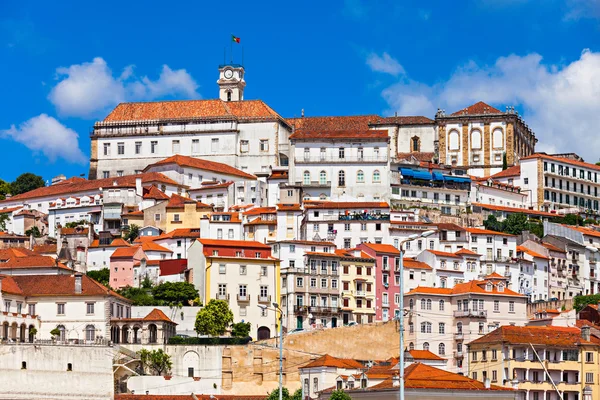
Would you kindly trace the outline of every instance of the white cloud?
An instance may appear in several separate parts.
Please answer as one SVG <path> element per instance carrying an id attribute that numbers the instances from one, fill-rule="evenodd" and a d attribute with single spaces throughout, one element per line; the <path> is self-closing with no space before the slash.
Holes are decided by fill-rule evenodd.
<path id="1" fill-rule="evenodd" d="M 565 20 L 576 20 L 588 18 L 593 19 L 600 18 L 600 0 L 567 0 L 568 11 L 565 16 Z"/>
<path id="2" fill-rule="evenodd" d="M 395 76 L 406 73 L 401 64 L 395 59 L 388 54 L 389 53 L 383 52 L 382 57 L 372 52 L 367 58 L 366 63 L 373 71 L 378 72 L 389 74 Z"/>
<path id="3" fill-rule="evenodd" d="M 176 96 L 181 95 L 191 98 L 199 97 L 197 91 L 198 85 L 185 69 L 173 70 L 165 64 L 158 79 L 153 81 L 146 76 L 139 78 L 135 77 L 133 65 L 125 67 L 119 76 L 114 76 L 106 61 L 100 57 L 96 57 L 90 62 L 63 67 L 56 69 L 58 82 L 51 91 L 48 97 L 60 115 L 89 118 L 105 112 L 120 102 L 128 101 L 151 100 L 167 96 Z"/>
<path id="4" fill-rule="evenodd" d="M 8 130 L 0 130 L 0 137 L 11 139 L 24 145 L 35 153 L 42 153 L 52 162 L 60 158 L 70 163 L 79 164 L 85 164 L 88 160 L 79 147 L 78 140 L 78 134 L 73 130 L 68 128 L 52 117 L 45 114 L 41 114 L 22 123 L 17 128 L 14 124 Z"/>
<path id="5" fill-rule="evenodd" d="M 597 162 L 599 155 L 596 150 L 600 147 L 600 136 L 597 132 L 600 121 L 600 114 L 597 109 L 600 99 L 600 54 L 585 49 L 578 60 L 562 65 L 545 65 L 540 54 L 532 54 L 521 56 L 514 55 L 498 58 L 492 66 L 481 66 L 471 61 L 456 70 L 447 81 L 432 85 L 423 84 L 404 77 L 398 82 L 383 90 L 382 95 L 390 107 L 387 113 L 397 112 L 402 115 L 419 114 L 433 117 L 437 108 L 446 109 L 448 114 L 478 101 L 484 101 L 503 110 L 506 105 L 514 105 L 524 111 L 524 120 L 531 126 L 539 140 L 537 151 L 576 152 L 590 162 Z"/>

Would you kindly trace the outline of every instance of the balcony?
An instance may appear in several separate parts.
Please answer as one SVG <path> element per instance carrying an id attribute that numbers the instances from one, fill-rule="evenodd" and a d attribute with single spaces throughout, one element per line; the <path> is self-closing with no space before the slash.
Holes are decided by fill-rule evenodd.
<path id="1" fill-rule="evenodd" d="M 487 318 L 487 311 L 485 310 L 455 310 L 454 313 L 454 317 L 459 318 L 463 317 L 474 318 Z"/>
<path id="2" fill-rule="evenodd" d="M 310 306 L 308 309 L 310 313 L 317 314 L 336 314 L 340 312 L 340 308 L 338 307 L 334 307 L 314 306 Z"/>
<path id="3" fill-rule="evenodd" d="M 271 297 L 270 295 L 264 296 L 258 295 L 258 303 L 263 303 L 270 304 L 271 302 Z"/>
<path id="4" fill-rule="evenodd" d="M 366 292 L 363 290 L 357 290 L 355 293 L 355 297 L 364 297 L 366 296 Z"/>
<path id="5" fill-rule="evenodd" d="M 312 181 L 308 182 L 304 181 L 296 181 L 296 186 L 301 186 L 307 188 L 330 188 L 331 186 L 331 181 Z"/>
<path id="6" fill-rule="evenodd" d="M 238 294 L 237 297 L 237 301 L 240 302 L 250 302 L 250 295 L 246 294 L 247 295 L 242 295 Z"/>
<path id="7" fill-rule="evenodd" d="M 457 358 L 464 358 L 463 351 L 454 351 L 454 357 Z"/>
<path id="8" fill-rule="evenodd" d="M 336 164 L 351 163 L 387 163 L 389 157 L 385 156 L 373 156 L 369 157 L 351 156 L 345 156 L 344 158 L 340 158 L 336 156 L 301 156 L 299 157 L 295 157 L 295 164 L 311 164 L 332 163 Z"/>
<path id="9" fill-rule="evenodd" d="M 219 300 L 224 300 L 228 302 L 229 302 L 230 298 L 230 294 L 217 294 L 216 299 Z"/>
<path id="10" fill-rule="evenodd" d="M 308 312 L 309 307 L 308 306 L 300 305 L 295 305 L 294 308 L 294 313 L 304 313 Z"/>
<path id="11" fill-rule="evenodd" d="M 454 333 L 454 339 L 457 340 L 463 340 L 464 338 L 464 333 L 462 332 L 458 332 Z"/>

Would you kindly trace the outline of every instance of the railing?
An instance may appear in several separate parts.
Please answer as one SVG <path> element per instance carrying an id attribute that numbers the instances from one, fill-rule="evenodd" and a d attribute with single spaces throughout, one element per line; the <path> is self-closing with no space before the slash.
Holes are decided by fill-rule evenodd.
<path id="1" fill-rule="evenodd" d="M 90 341 L 83 339 L 56 340 L 48 339 L 34 339 L 33 342 L 26 341 L 22 342 L 13 340 L 13 341 L 8 340 L 1 343 L 4 345 L 48 345 L 71 346 L 112 346 L 113 344 L 110 340 L 106 339 L 98 339 Z"/>
<path id="2" fill-rule="evenodd" d="M 240 302 L 249 302 L 250 300 L 250 295 L 246 294 L 247 295 L 242 295 L 238 294 L 237 297 L 237 301 Z"/>
<path id="3" fill-rule="evenodd" d="M 464 338 L 464 333 L 460 332 L 456 332 L 454 335 L 455 340 L 463 340 Z"/>
<path id="4" fill-rule="evenodd" d="M 314 306 L 310 306 L 309 308 L 309 312 L 313 313 L 332 314 L 341 312 L 339 307 L 334 307 Z"/>
<path id="5" fill-rule="evenodd" d="M 298 163 L 348 163 L 352 162 L 365 163 L 381 163 L 389 161 L 387 156 L 373 156 L 369 157 L 351 156 L 346 156 L 342 158 L 333 156 L 300 156 L 295 158 L 295 162 Z"/>
<path id="6" fill-rule="evenodd" d="M 303 313 L 308 311 L 309 307 L 307 306 L 301 305 L 303 306 L 295 305 L 294 308 L 294 313 Z"/>
<path id="7" fill-rule="evenodd" d="M 463 317 L 482 318 L 487 318 L 487 311 L 485 310 L 455 310 L 454 313 L 454 317 Z"/>
<path id="8" fill-rule="evenodd" d="M 229 301 L 230 299 L 230 294 L 217 294 L 216 299 L 219 300 L 224 300 Z"/>
<path id="9" fill-rule="evenodd" d="M 461 358 L 465 357 L 463 355 L 463 351 L 455 351 L 454 353 L 454 357 L 457 358 Z"/>
<path id="10" fill-rule="evenodd" d="M 258 295 L 257 298 L 259 303 L 270 303 L 271 301 L 271 297 L 270 295 L 264 296 Z"/>
<path id="11" fill-rule="evenodd" d="M 366 292 L 363 290 L 358 290 L 355 292 L 355 296 L 358 297 L 364 297 L 366 296 Z"/>
<path id="12" fill-rule="evenodd" d="M 323 187 L 331 187 L 331 181 L 327 181 L 323 182 L 319 181 L 312 181 L 308 182 L 304 181 L 296 181 L 296 185 L 304 187 L 316 187 L 314 188 Z"/>

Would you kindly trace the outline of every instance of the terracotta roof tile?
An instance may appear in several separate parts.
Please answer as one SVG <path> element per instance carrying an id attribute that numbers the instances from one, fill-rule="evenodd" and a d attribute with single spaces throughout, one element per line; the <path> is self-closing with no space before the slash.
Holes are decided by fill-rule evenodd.
<path id="1" fill-rule="evenodd" d="M 160 276 L 164 276 L 177 275 L 183 273 L 187 269 L 188 263 L 187 259 L 172 259 L 170 260 L 161 260 L 159 267 L 160 269 Z"/>
<path id="2" fill-rule="evenodd" d="M 533 257 L 538 258 L 544 259 L 548 260 L 550 258 L 546 256 L 536 252 L 526 247 L 522 246 L 517 246 L 516 250 L 519 252 L 523 252 Z"/>
<path id="3" fill-rule="evenodd" d="M 428 252 L 439 257 L 459 258 L 462 258 L 458 255 L 453 253 L 444 252 L 442 251 L 430 250 L 425 250 Z"/>
<path id="4" fill-rule="evenodd" d="M 412 357 L 416 360 L 434 360 L 443 361 L 444 359 L 435 354 L 428 350 L 410 350 L 409 352 Z"/>
<path id="5" fill-rule="evenodd" d="M 511 177 L 520 176 L 521 169 L 519 165 L 515 165 L 510 167 L 491 176 L 491 178 L 498 179 L 498 178 Z"/>
<path id="6" fill-rule="evenodd" d="M 256 218 L 253 220 L 244 224 L 245 225 L 277 225 L 277 221 L 275 220 L 266 220 L 260 217 L 258 218 Z"/>
<path id="7" fill-rule="evenodd" d="M 202 203 L 196 201 L 190 198 L 181 196 L 177 194 L 172 194 L 166 206 L 167 209 L 171 209 L 184 208 L 186 204 L 196 204 L 196 208 L 204 208 L 212 210 L 212 206 Z"/>
<path id="8" fill-rule="evenodd" d="M 299 204 L 277 204 L 277 210 L 280 211 L 300 211 L 302 210 L 302 206 Z"/>
<path id="9" fill-rule="evenodd" d="M 244 212 L 243 211 L 243 215 L 252 216 L 252 215 L 269 214 L 276 214 L 278 208 L 274 207 L 254 207 Z"/>
<path id="10" fill-rule="evenodd" d="M 413 159 L 413 158 L 418 161 L 423 162 L 429 162 L 434 159 L 435 153 L 433 152 L 413 152 L 409 153 L 398 153 L 396 158 L 400 161 L 409 161 Z"/>
<path id="11" fill-rule="evenodd" d="M 218 162 L 192 157 L 180 155 L 178 154 L 149 165 L 144 171 L 148 170 L 155 166 L 159 166 L 169 164 L 175 164 L 182 166 L 199 169 L 216 172 L 227 175 L 231 175 L 248 179 L 256 180 L 256 176 L 252 175 L 226 164 Z"/>
<path id="12" fill-rule="evenodd" d="M 470 115 L 495 114 L 503 114 L 501 111 L 481 101 L 455 112 L 451 114 L 451 116 Z"/>
<path id="13" fill-rule="evenodd" d="M 558 215 L 552 213 L 534 210 L 531 210 L 526 208 L 504 207 L 506 206 L 493 205 L 481 203 L 474 203 L 471 205 L 480 207 L 484 209 L 495 211 L 503 211 L 513 213 L 520 213 L 528 215 L 542 216 L 551 217 L 555 217 Z"/>
<path id="14" fill-rule="evenodd" d="M 551 251 L 563 253 L 566 253 L 566 251 L 549 243 L 545 242 L 540 243 L 545 247 Z"/>
<path id="15" fill-rule="evenodd" d="M 15 207 L 11 207 L 0 209 L 0 214 L 8 213 L 11 212 L 16 211 L 22 208 L 22 206 L 17 206 Z"/>
<path id="16" fill-rule="evenodd" d="M 563 163 L 591 169 L 594 170 L 600 171 L 600 166 L 593 164 L 581 161 L 573 160 L 573 159 L 554 156 L 549 155 L 545 153 L 536 153 L 526 157 L 521 158 L 521 160 L 539 159 L 539 158 Z"/>
<path id="17" fill-rule="evenodd" d="M 364 365 L 358 361 L 352 359 L 348 359 L 338 358 L 326 354 L 316 359 L 301 367 L 302 368 L 328 367 L 332 367 L 348 369 L 359 369 L 364 368 Z"/>
<path id="18" fill-rule="evenodd" d="M 201 244 L 208 246 L 229 247 L 233 247 L 257 249 L 271 249 L 271 246 L 255 241 L 230 240 L 208 239 L 197 239 Z"/>
<path id="19" fill-rule="evenodd" d="M 168 200 L 169 196 L 157 188 L 155 185 L 151 185 L 148 189 L 144 188 L 144 192 L 143 197 L 145 199 L 164 200 Z"/>
<path id="20" fill-rule="evenodd" d="M 468 249 L 464 248 L 463 248 L 461 249 L 454 254 L 458 255 L 475 256 L 480 256 L 478 257 L 482 256 Z"/>
<path id="21" fill-rule="evenodd" d="M 527 344 L 567 347 L 575 347 L 579 344 L 593 344 L 582 339 L 580 328 L 571 328 L 555 326 L 548 327 L 544 326 L 515 326 L 505 325 L 471 342 L 470 345 L 479 344 L 487 344 L 503 342 L 513 344 Z"/>
<path id="22" fill-rule="evenodd" d="M 289 118 L 287 120 L 288 124 L 293 127 L 296 131 L 301 130 L 317 131 L 350 130 L 368 130 L 370 124 L 378 122 L 382 118 L 376 115 L 363 115 L 361 116 L 336 116 Z"/>
<path id="23" fill-rule="evenodd" d="M 115 247 L 130 247 L 131 245 L 130 243 L 121 238 L 114 238 L 109 245 L 100 245 L 100 243 L 98 239 L 93 240 L 91 244 L 90 243 L 89 248 L 94 248 Z"/>
<path id="24" fill-rule="evenodd" d="M 381 118 L 377 121 L 370 125 L 432 125 L 436 122 L 424 116 L 395 116 L 393 117 L 387 117 Z"/>
<path id="25" fill-rule="evenodd" d="M 57 245 L 55 244 L 41 244 L 43 245 L 38 245 L 34 246 L 33 251 L 34 253 L 39 254 L 49 254 L 47 253 L 56 254 L 57 252 Z"/>
<path id="26" fill-rule="evenodd" d="M 484 229 L 476 228 L 466 228 L 464 229 L 472 234 L 479 235 L 495 235 L 504 236 L 515 237 L 515 235 L 513 235 L 501 232 Z"/>
<path id="27" fill-rule="evenodd" d="M 474 280 L 468 282 L 457 284 L 452 288 L 444 288 L 422 287 L 420 286 L 408 292 L 407 294 L 435 294 L 452 296 L 453 295 L 459 295 L 471 293 L 476 293 L 482 295 L 490 295 L 513 296 L 522 297 L 524 296 L 513 291 L 505 286 L 502 292 L 498 290 L 498 283 L 496 283 L 492 280 Z M 488 282 L 492 282 L 492 290 L 487 292 L 486 287 Z"/>
<path id="28" fill-rule="evenodd" d="M 425 263 L 420 261 L 415 260 L 411 258 L 404 258 L 403 263 L 404 268 L 407 269 L 423 269 L 432 270 L 432 267 Z"/>
<path id="29" fill-rule="evenodd" d="M 389 136 L 387 130 L 372 130 L 368 129 L 366 130 L 339 130 L 329 131 L 319 130 L 315 131 L 301 130 L 295 132 L 288 138 L 291 140 L 308 140 L 312 141 L 319 140 L 333 140 L 337 139 L 341 140 L 356 139 L 358 140 L 363 139 L 385 141 L 389 140 Z"/>
<path id="30" fill-rule="evenodd" d="M 568 225 L 562 225 L 564 226 L 588 236 L 600 237 L 600 231 L 595 230 L 590 228 L 578 226 Z"/>
<path id="31" fill-rule="evenodd" d="M 385 253 L 399 255 L 400 251 L 392 245 L 386 244 L 374 244 L 376 243 L 365 242 L 360 245 L 359 248 L 362 246 L 366 247 L 376 252 L 381 253 Z"/>
<path id="32" fill-rule="evenodd" d="M 164 312 L 156 308 L 154 308 L 150 313 L 143 318 L 143 320 L 148 321 L 158 321 L 169 322 L 173 323 L 173 321 L 164 314 Z"/>
<path id="33" fill-rule="evenodd" d="M 131 303 L 130 301 L 121 296 L 92 279 L 86 275 L 82 275 L 82 294 L 75 294 L 75 277 L 71 274 L 64 274 L 62 275 L 28 275 L 12 276 L 12 278 L 21 290 L 24 295 L 29 296 L 101 296 L 109 294 Z"/>
<path id="34" fill-rule="evenodd" d="M 5 262 L 0 262 L 0 270 L 15 269 L 24 269 L 47 268 L 55 268 L 65 270 L 72 270 L 63 264 L 58 262 L 53 257 L 41 255 L 31 255 L 23 257 L 14 257 L 10 258 Z"/>
<path id="35" fill-rule="evenodd" d="M 341 256 L 336 252 L 332 253 L 318 252 L 305 252 L 305 255 L 309 256 L 322 257 L 327 257 L 338 258 Z"/>
<path id="36" fill-rule="evenodd" d="M 171 250 L 156 243 L 152 241 L 144 241 L 146 242 L 142 242 L 141 247 L 144 252 L 149 251 L 155 251 L 160 252 L 173 253 Z"/>
<path id="37" fill-rule="evenodd" d="M 60 234 L 64 236 L 65 235 L 85 235 L 87 236 L 89 232 L 89 228 L 84 228 L 80 227 L 70 228 L 69 228 L 64 227 L 60 228 Z"/>
<path id="38" fill-rule="evenodd" d="M 133 258 L 140 248 L 142 246 L 133 246 L 129 247 L 125 247 L 117 248 L 113 253 L 110 258 L 110 259 L 117 258 Z"/>
<path id="39" fill-rule="evenodd" d="M 35 255 L 39 255 L 34 252 L 28 249 L 20 247 L 15 248 L 1 249 L 0 250 L 0 260 L 7 260 L 16 257 L 25 257 Z"/>

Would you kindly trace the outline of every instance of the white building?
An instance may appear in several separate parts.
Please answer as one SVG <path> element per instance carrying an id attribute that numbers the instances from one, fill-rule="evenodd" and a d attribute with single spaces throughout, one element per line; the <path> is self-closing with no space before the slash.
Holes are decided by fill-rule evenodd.
<path id="1" fill-rule="evenodd" d="M 103 203 L 102 194 L 97 194 L 93 196 L 83 196 L 79 197 L 69 196 L 65 199 L 59 198 L 53 203 L 51 203 L 48 212 L 48 222 L 49 236 L 56 237 L 56 229 L 57 225 L 64 226 L 69 223 L 78 223 L 85 224 L 92 223 L 96 234 L 103 228 L 102 209 Z"/>
<path id="2" fill-rule="evenodd" d="M 304 200 L 329 200 L 342 201 L 346 200 L 377 201 L 389 199 L 389 138 L 387 132 L 380 130 L 354 131 L 316 131 L 296 130 L 290 137 L 292 153 L 289 170 L 289 183 L 302 187 Z"/>
<path id="3" fill-rule="evenodd" d="M 529 191 L 522 191 L 520 187 L 511 184 L 499 182 L 491 178 L 486 179 L 473 180 L 471 184 L 471 190 L 470 197 L 473 203 L 496 205 L 513 208 L 519 208 L 521 209 L 528 208 L 528 197 Z"/>
<path id="4" fill-rule="evenodd" d="M 543 254 L 537 252 L 528 247 L 522 246 L 517 246 L 517 257 L 519 258 L 520 270 L 520 281 L 525 283 L 525 290 L 520 292 L 527 295 L 531 301 L 535 301 L 542 300 L 546 301 L 550 299 L 549 292 L 549 257 Z"/>
<path id="5" fill-rule="evenodd" d="M 104 236 L 99 239 L 95 239 L 88 248 L 87 253 L 87 270 L 90 271 L 99 270 L 105 268 L 109 268 L 110 264 L 110 258 L 116 249 L 124 247 L 130 247 L 131 245 L 121 238 L 114 239 Z"/>

